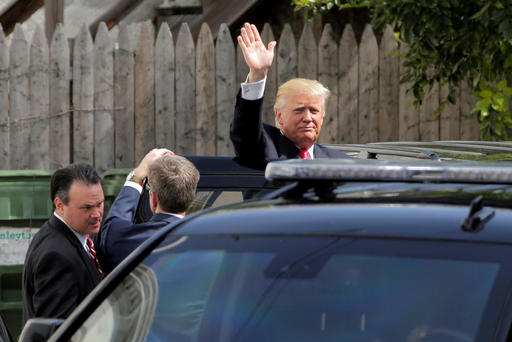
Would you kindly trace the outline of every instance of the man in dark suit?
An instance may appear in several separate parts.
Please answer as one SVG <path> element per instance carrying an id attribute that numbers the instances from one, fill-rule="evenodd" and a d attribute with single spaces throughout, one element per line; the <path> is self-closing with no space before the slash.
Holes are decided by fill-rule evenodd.
<path id="1" fill-rule="evenodd" d="M 241 86 L 241 90 L 237 96 L 234 118 L 231 124 L 230 136 L 237 155 L 244 158 L 255 158 L 264 160 L 298 158 L 306 159 L 323 158 L 349 158 L 346 154 L 340 151 L 326 147 L 316 143 L 320 133 L 325 113 L 325 105 L 330 92 L 318 81 L 300 78 L 290 80 L 281 85 L 276 96 L 276 101 L 274 107 L 277 128 L 262 122 L 262 107 L 266 76 L 272 63 L 276 41 L 271 42 L 265 47 L 255 26 L 246 23 L 242 29 L 238 41 L 249 69 L 248 79 Z"/>
<path id="2" fill-rule="evenodd" d="M 55 172 L 51 177 L 50 193 L 54 208 L 54 212 L 52 216 L 41 228 L 32 241 L 27 252 L 23 272 L 23 316 L 25 321 L 33 317 L 66 318 L 102 279 L 102 272 L 95 254 L 95 250 L 90 236 L 98 233 L 103 215 L 104 195 L 101 184 L 101 179 L 92 166 L 85 164 L 73 164 Z"/>
<path id="3" fill-rule="evenodd" d="M 168 224 L 184 217 L 187 209 L 195 198 L 195 194 L 199 177 L 199 172 L 192 163 L 185 158 L 178 156 L 166 149 L 154 149 L 146 155 L 138 166 L 128 175 L 127 180 L 113 204 L 107 217 L 102 227 L 101 238 L 101 249 L 106 260 L 113 267 L 117 266 L 122 260 L 143 242 L 157 231 Z M 150 208 L 154 214 L 148 222 L 135 224 L 134 220 L 144 181 L 146 177 L 150 190 L 149 194 Z"/>

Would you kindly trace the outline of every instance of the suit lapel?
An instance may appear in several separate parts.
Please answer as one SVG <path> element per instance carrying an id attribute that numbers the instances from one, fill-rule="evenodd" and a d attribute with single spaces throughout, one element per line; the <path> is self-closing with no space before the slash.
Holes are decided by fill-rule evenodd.
<path id="1" fill-rule="evenodd" d="M 82 261 L 94 285 L 97 285 L 101 280 L 99 273 L 89 256 L 85 249 L 79 240 L 73 233 L 69 227 L 65 225 L 62 221 L 53 215 L 50 219 L 50 223 L 53 227 L 67 238 L 71 244 L 75 249 L 78 255 Z"/>
<path id="2" fill-rule="evenodd" d="M 314 157 L 317 158 L 328 158 L 328 156 L 322 148 L 317 144 L 315 144 L 314 147 Z"/>
<path id="3" fill-rule="evenodd" d="M 299 149 L 286 137 L 283 134 L 279 133 L 278 142 L 279 146 L 278 150 L 279 152 L 279 156 L 277 156 L 281 159 L 294 159 L 299 157 Z"/>

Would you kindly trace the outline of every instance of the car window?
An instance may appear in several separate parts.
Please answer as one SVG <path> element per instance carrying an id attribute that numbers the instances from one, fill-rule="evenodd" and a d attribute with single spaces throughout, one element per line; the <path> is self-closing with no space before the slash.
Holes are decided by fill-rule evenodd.
<path id="1" fill-rule="evenodd" d="M 335 238 L 200 238 L 195 237 L 155 250 L 144 263 L 153 269 L 158 279 L 159 299 L 147 341 L 289 341 L 298 340 L 317 341 L 401 341 L 408 342 L 433 340 L 440 341 L 473 341 L 475 337 L 499 268 L 497 263 L 472 260 L 456 260 L 440 257 L 380 255 L 346 252 L 346 246 L 356 244 L 372 244 L 367 241 L 354 241 Z M 359 245 L 358 251 L 365 250 Z"/>
<path id="2" fill-rule="evenodd" d="M 242 201 L 252 199 L 275 190 L 271 188 L 241 188 L 232 190 L 222 189 L 199 189 L 197 190 L 195 199 L 187 210 L 187 214 L 209 208 Z M 153 215 L 150 209 L 149 202 L 149 195 L 147 190 L 144 190 L 138 205 L 137 212 L 135 219 L 135 223 L 147 222 Z"/>
<path id="3" fill-rule="evenodd" d="M 438 341 L 463 342 L 474 341 L 500 269 L 498 262 L 452 258 L 453 244 L 437 245 L 431 242 L 375 241 L 368 239 L 345 239 L 334 237 L 192 237 L 171 235 L 157 248 L 136 269 L 100 306 L 73 337 L 72 341 L 259 341 L 373 341 L 414 342 Z"/>
<path id="4" fill-rule="evenodd" d="M 186 212 L 190 213 L 211 207 L 215 207 L 221 205 L 243 201 L 243 191 L 219 191 L 221 190 L 213 191 L 203 191 L 199 190 L 196 194 L 196 198 L 195 199 Z"/>
<path id="5" fill-rule="evenodd" d="M 76 332 L 72 337 L 70 341 L 95 341 L 99 342 L 104 341 L 145 341 L 151 324 L 158 297 L 158 287 L 156 277 L 153 271 L 149 268 L 143 265 L 138 265 L 136 269 L 130 273 L 105 301 L 104 300 L 101 304 Z"/>

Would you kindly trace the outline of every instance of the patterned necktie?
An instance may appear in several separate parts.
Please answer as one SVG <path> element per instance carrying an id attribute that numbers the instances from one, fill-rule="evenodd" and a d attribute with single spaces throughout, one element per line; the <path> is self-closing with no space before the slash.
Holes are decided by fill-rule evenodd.
<path id="1" fill-rule="evenodd" d="M 99 272 L 101 278 L 103 279 L 104 275 L 98 260 L 96 254 L 93 242 L 90 236 L 87 236 L 87 244 L 90 257 L 94 265 L 95 265 Z"/>
<path id="2" fill-rule="evenodd" d="M 302 159 L 310 159 L 310 155 L 307 149 L 301 148 L 299 151 L 299 157 Z"/>

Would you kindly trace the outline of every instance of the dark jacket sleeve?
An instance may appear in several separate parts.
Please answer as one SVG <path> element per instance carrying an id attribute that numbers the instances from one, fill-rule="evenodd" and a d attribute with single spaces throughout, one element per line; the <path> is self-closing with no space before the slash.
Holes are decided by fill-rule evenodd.
<path id="1" fill-rule="evenodd" d="M 262 119 L 262 109 L 263 99 L 255 100 L 246 100 L 241 98 L 241 91 L 239 91 L 236 101 L 234 117 L 230 127 L 230 137 L 233 144 L 236 155 L 243 158 L 258 158 L 263 159 L 266 157 L 265 152 L 266 144 Z"/>
<path id="2" fill-rule="evenodd" d="M 134 220 L 140 195 L 137 190 L 129 186 L 124 186 L 112 205 L 110 211 L 102 225 L 100 246 L 102 254 L 106 261 L 116 265 L 125 258 L 133 249 L 131 240 L 136 239 L 138 241 L 136 229 L 138 227 L 134 224 Z"/>

